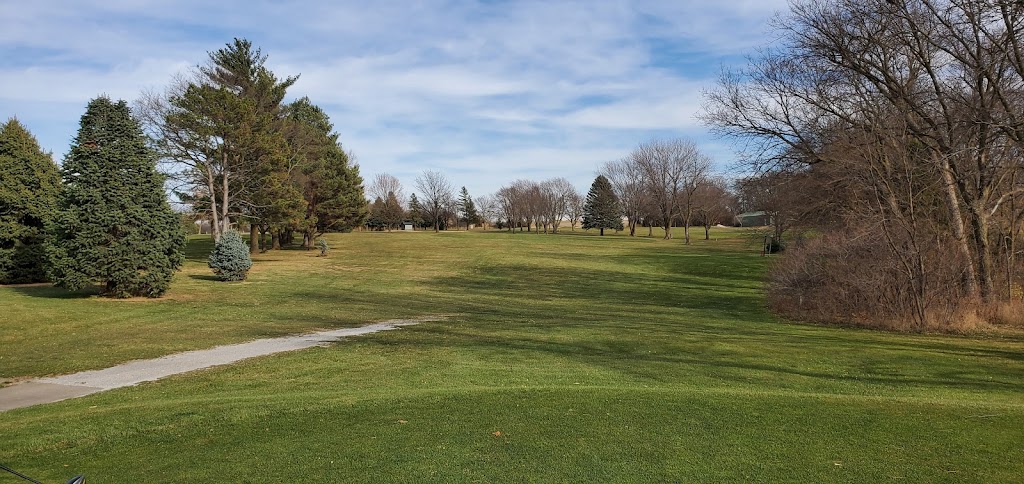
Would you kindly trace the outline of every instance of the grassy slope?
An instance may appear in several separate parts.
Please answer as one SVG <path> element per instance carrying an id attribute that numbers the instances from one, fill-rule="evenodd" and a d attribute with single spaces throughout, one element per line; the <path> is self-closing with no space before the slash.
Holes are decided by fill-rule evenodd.
<path id="1" fill-rule="evenodd" d="M 761 480 L 1014 480 L 1024 473 L 1024 342 L 1019 338 L 969 338 L 894 334 L 781 323 L 765 312 L 760 291 L 764 263 L 735 238 L 689 246 L 647 238 L 446 233 L 436 234 L 342 234 L 328 238 L 335 248 L 327 260 L 299 250 L 264 255 L 248 284 L 227 285 L 206 279 L 199 245 L 165 302 L 112 302 L 90 297 L 58 298 L 50 288 L 0 288 L 0 303 L 5 309 L 0 347 L 0 376 L 12 378 L 98 367 L 127 359 L 318 327 L 334 327 L 404 316 L 450 314 L 449 320 L 361 338 L 326 348 L 270 357 L 76 400 L 0 414 L 0 461 L 48 481 L 82 471 L 103 482 L 230 480 L 311 481 L 425 479 L 503 481 L 756 479 Z"/>

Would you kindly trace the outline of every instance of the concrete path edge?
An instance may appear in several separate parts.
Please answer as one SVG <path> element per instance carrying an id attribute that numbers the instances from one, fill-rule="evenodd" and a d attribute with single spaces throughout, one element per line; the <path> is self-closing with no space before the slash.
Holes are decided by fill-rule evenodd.
<path id="1" fill-rule="evenodd" d="M 386 321 L 353 328 L 328 330 L 305 334 L 261 339 L 243 343 L 219 346 L 203 350 L 189 351 L 146 360 L 135 360 L 104 369 L 87 371 L 66 375 L 36 379 L 0 388 L 0 412 L 41 404 L 76 398 L 107 390 L 131 386 L 144 382 L 157 380 L 169 376 L 233 363 L 250 358 L 326 345 L 336 342 L 343 338 L 391 330 L 423 322 L 436 321 L 441 318 L 418 318 Z"/>

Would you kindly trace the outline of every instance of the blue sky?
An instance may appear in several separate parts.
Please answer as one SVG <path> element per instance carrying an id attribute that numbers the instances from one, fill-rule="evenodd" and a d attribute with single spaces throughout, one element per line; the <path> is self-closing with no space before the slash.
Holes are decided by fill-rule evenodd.
<path id="1" fill-rule="evenodd" d="M 110 0 L 54 1 L 0 0 L 0 119 L 17 116 L 59 161 L 67 150 L 87 101 L 101 94 L 132 101 L 147 89 L 164 89 L 174 75 L 206 61 L 206 54 L 239 37 L 247 38 L 269 55 L 268 65 L 278 76 L 301 75 L 288 97 L 308 96 L 329 114 L 346 148 L 355 152 L 365 180 L 382 171 L 397 176 L 410 192 L 416 176 L 426 170 L 441 170 L 456 187 L 466 186 L 474 196 L 490 193 L 512 180 L 566 177 L 585 193 L 600 163 L 625 156 L 637 143 L 653 138 L 690 137 L 725 170 L 734 157 L 726 141 L 713 138 L 695 117 L 701 105 L 701 90 L 712 85 L 721 68 L 745 64 L 744 57 L 771 40 L 768 22 L 776 11 L 786 8 L 785 0 L 745 1 L 385 1 L 373 2 L 177 1 Z"/>

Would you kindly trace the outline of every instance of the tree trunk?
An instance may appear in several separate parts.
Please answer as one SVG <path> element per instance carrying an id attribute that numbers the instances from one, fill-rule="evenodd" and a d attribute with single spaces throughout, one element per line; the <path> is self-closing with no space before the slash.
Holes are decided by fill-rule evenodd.
<path id="1" fill-rule="evenodd" d="M 220 233 L 220 226 L 218 208 L 215 186 L 215 180 L 208 173 L 207 178 L 208 189 L 210 192 L 210 203 L 211 211 L 210 232 L 214 242 L 219 241 Z"/>
<path id="2" fill-rule="evenodd" d="M 258 239 L 259 233 L 257 224 L 253 223 L 250 223 L 250 254 L 257 254 L 259 250 L 259 241 Z"/>
<path id="3" fill-rule="evenodd" d="M 977 283 L 979 291 L 979 295 L 983 301 L 989 301 L 994 293 L 992 259 L 988 237 L 989 227 L 989 218 L 980 201 L 973 204 L 971 221 L 973 242 L 977 253 Z"/>
<path id="4" fill-rule="evenodd" d="M 217 237 L 224 234 L 230 228 L 229 205 L 229 176 L 230 174 L 226 168 L 225 169 L 222 175 L 221 210 L 221 226 L 220 233 Z M 223 156 L 224 167 L 228 166 L 227 161 L 228 157 L 226 149 Z M 215 197 L 215 193 L 211 193 L 210 196 Z"/>
<path id="5" fill-rule="evenodd" d="M 934 155 L 939 159 L 940 169 L 944 184 L 944 197 L 949 215 L 954 239 L 957 244 L 957 249 L 966 262 L 966 272 L 963 277 L 961 284 L 965 292 L 970 295 L 978 296 L 979 292 L 975 262 L 966 233 L 965 224 L 960 209 L 960 199 L 957 193 L 956 182 L 948 158 L 938 155 Z"/>
<path id="6" fill-rule="evenodd" d="M 601 227 L 600 230 L 600 236 L 603 236 L 604 234 L 604 227 Z"/>
<path id="7" fill-rule="evenodd" d="M 280 250 L 281 246 L 280 237 L 280 232 L 272 230 L 271 233 L 271 246 L 272 250 Z"/>

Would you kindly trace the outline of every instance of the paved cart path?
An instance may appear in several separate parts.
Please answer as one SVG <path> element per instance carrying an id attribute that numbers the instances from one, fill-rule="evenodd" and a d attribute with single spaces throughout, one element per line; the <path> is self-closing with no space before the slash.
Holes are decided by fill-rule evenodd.
<path id="1" fill-rule="evenodd" d="M 35 405 L 79 397 L 107 390 L 135 385 L 142 382 L 157 380 L 168 376 L 235 362 L 249 358 L 325 345 L 335 342 L 342 338 L 384 331 L 437 319 L 418 319 L 414 320 L 392 320 L 354 328 L 329 330 L 306 334 L 256 340 L 250 342 L 220 346 L 208 349 L 184 352 L 153 359 L 132 361 L 106 369 L 86 371 L 68 375 L 37 379 L 0 388 L 0 412 Z"/>

